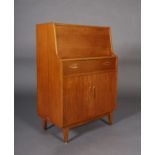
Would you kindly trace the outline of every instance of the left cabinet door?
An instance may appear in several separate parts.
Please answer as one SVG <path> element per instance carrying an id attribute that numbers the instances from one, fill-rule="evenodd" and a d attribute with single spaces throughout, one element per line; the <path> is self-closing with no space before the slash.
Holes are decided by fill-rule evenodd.
<path id="1" fill-rule="evenodd" d="M 85 121 L 94 115 L 94 103 L 92 99 L 92 92 L 91 88 L 92 84 L 92 76 L 90 75 L 82 75 L 80 76 L 68 76 L 64 77 L 63 84 L 63 89 L 64 107 L 64 125 L 74 125 L 74 123 L 78 123 Z"/>

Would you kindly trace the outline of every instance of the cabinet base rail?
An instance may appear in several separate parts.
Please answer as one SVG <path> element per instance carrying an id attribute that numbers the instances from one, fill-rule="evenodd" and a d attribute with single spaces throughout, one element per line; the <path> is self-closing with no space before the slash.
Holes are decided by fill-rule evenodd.
<path id="1" fill-rule="evenodd" d="M 100 120 L 103 116 L 102 114 L 102 116 L 89 120 L 83 122 L 72 124 L 74 125 L 68 125 L 70 126 L 63 127 L 63 132 L 64 142 L 65 144 L 68 143 L 69 139 L 69 129 L 82 125 L 92 121 L 92 120 L 96 120 L 100 118 Z M 109 121 L 106 122 L 105 120 L 103 121 L 109 124 L 110 125 L 112 125 L 112 112 L 107 113 L 106 115 L 108 119 L 107 120 Z M 48 128 L 48 122 L 50 122 L 44 119 L 42 119 L 42 128 L 45 130 L 49 129 Z"/>

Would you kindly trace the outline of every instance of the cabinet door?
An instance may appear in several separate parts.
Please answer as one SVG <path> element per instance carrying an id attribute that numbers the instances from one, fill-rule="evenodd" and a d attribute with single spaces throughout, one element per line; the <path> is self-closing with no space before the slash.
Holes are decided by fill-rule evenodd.
<path id="1" fill-rule="evenodd" d="M 94 109 L 94 103 L 92 97 L 92 92 L 91 88 L 92 84 L 92 76 L 90 75 L 86 75 L 82 76 L 70 76 L 64 77 L 63 84 L 64 88 L 63 88 L 64 106 L 64 125 L 68 125 L 84 121 L 88 119 L 94 115 L 93 113 L 95 112 Z"/>
<path id="2" fill-rule="evenodd" d="M 95 108 L 95 114 L 98 115 L 105 113 L 110 112 L 115 108 L 116 102 L 116 72 L 109 72 L 105 73 L 97 74 L 93 75 L 94 81 L 93 79 L 94 84 L 93 85 Z"/>

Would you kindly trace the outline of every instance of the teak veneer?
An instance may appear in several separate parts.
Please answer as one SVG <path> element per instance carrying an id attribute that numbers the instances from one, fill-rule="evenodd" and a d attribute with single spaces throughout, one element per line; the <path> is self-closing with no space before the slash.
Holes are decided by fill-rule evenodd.
<path id="1" fill-rule="evenodd" d="M 43 121 L 43 128 L 47 130 L 47 123 L 50 122 L 64 130 L 64 141 L 67 142 L 69 129 L 86 123 L 93 120 L 102 118 L 104 116 L 108 116 L 108 120 L 109 124 L 112 124 L 112 113 L 116 106 L 117 90 L 117 66 L 118 57 L 114 54 L 112 46 L 111 32 L 110 27 L 85 26 L 69 24 L 47 23 L 45 24 L 37 24 L 36 29 L 37 37 L 36 41 L 37 45 L 37 79 L 38 113 Z"/>

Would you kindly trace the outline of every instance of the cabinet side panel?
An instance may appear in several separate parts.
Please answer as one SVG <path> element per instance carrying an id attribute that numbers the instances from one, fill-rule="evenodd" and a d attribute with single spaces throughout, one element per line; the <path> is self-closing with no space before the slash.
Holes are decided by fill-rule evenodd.
<path id="1" fill-rule="evenodd" d="M 54 24 L 49 24 L 47 25 L 48 33 L 48 48 L 49 66 L 49 116 L 51 121 L 55 124 L 60 127 L 62 127 L 62 115 L 63 111 L 62 102 L 62 79 L 61 77 L 62 73 L 61 66 L 61 62 L 57 55 L 57 52 L 55 32 Z"/>
<path id="2" fill-rule="evenodd" d="M 49 100 L 48 97 L 48 59 L 47 42 L 47 31 L 46 25 L 40 24 L 36 26 L 36 36 L 37 54 L 37 94 L 38 104 L 37 109 L 38 107 L 38 113 L 41 118 L 46 119 L 47 115 L 48 105 Z"/>

